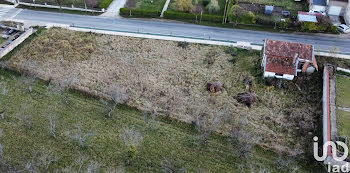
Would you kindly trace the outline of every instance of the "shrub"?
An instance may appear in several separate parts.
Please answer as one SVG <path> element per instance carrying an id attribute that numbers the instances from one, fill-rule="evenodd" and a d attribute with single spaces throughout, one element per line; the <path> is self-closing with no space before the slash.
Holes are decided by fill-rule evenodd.
<path id="1" fill-rule="evenodd" d="M 190 12 L 188 13 L 192 12 L 192 11 L 194 7 L 192 3 L 192 0 L 176 0 L 175 2 L 175 6 L 176 10 L 184 12 Z"/>
<path id="2" fill-rule="evenodd" d="M 247 11 L 238 5 L 233 5 L 230 10 L 229 15 L 229 20 L 232 22 L 234 22 L 248 24 L 252 24 L 256 23 L 256 19 L 255 15 L 252 12 L 248 11 Z"/>
<path id="3" fill-rule="evenodd" d="M 208 10 L 210 14 L 216 13 L 220 11 L 220 7 L 218 3 L 218 0 L 211 0 L 210 4 L 207 5 Z"/>
<path id="4" fill-rule="evenodd" d="M 285 21 L 280 21 L 279 23 L 279 27 L 284 29 L 288 28 L 288 27 L 290 24 L 290 20 L 289 19 L 285 19 Z"/>
<path id="5" fill-rule="evenodd" d="M 100 8 L 104 8 L 107 9 L 112 2 L 114 0 L 103 0 L 99 3 L 98 7 Z"/>
<path id="6" fill-rule="evenodd" d="M 153 18 L 159 17 L 161 12 L 157 10 L 151 10 L 137 9 L 121 8 L 120 11 L 120 15 L 123 16 L 130 16 L 130 12 L 132 17 L 152 17 L 150 18 L 155 17 Z"/>
<path id="7" fill-rule="evenodd" d="M 257 24 L 266 25 L 274 25 L 276 21 L 276 18 L 272 17 L 274 16 L 260 15 L 256 15 L 256 22 Z"/>
<path id="8" fill-rule="evenodd" d="M 331 24 L 308 22 L 303 22 L 301 25 L 301 31 L 312 32 L 329 32 L 336 33 L 337 31 L 337 30 L 336 26 L 335 26 Z"/>
<path id="9" fill-rule="evenodd" d="M 199 21 L 201 17 L 201 15 L 197 15 L 192 13 L 185 13 L 177 12 L 165 11 L 164 14 L 164 18 L 170 19 L 181 20 L 191 20 L 195 21 L 197 16 L 197 20 Z M 202 21 L 217 22 L 221 22 L 222 20 L 222 16 L 212 15 L 203 14 L 201 19 Z"/>

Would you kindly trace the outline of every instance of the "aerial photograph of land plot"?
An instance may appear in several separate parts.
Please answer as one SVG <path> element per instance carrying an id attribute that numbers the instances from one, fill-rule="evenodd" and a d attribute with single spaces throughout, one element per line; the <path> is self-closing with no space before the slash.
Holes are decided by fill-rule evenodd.
<path id="1" fill-rule="evenodd" d="M 350 3 L 346 1 L 302 0 L 287 0 L 283 1 L 261 0 L 108 0 L 63 1 L 40 0 L 0 0 L 0 173 L 122 173 L 126 172 L 205 173 L 209 172 L 256 173 L 317 173 L 350 172 L 349 140 L 350 132 Z"/>

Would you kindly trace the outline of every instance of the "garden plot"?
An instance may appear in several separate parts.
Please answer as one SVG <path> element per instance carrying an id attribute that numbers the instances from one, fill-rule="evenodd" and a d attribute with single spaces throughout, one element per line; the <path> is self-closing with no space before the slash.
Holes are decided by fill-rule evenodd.
<path id="1" fill-rule="evenodd" d="M 305 80 L 301 86 L 303 92 L 308 92 L 302 95 L 294 83 L 277 81 L 279 89 L 265 85 L 265 81 L 261 79 L 260 63 L 261 57 L 259 52 L 241 50 L 225 47 L 183 43 L 145 39 L 76 32 L 60 29 L 50 29 L 45 31 L 14 53 L 12 57 L 6 61 L 7 65 L 13 69 L 39 75 L 42 79 L 57 83 L 74 75 L 73 88 L 98 96 L 106 97 L 111 86 L 117 86 L 128 98 L 124 104 L 143 110 L 153 110 L 163 115 L 194 124 L 206 122 L 205 126 L 211 127 L 216 126 L 215 131 L 228 135 L 235 131 L 244 131 L 250 134 L 252 140 L 266 147 L 289 152 L 304 150 L 306 146 L 306 142 L 314 136 L 315 123 L 320 113 L 318 103 L 321 85 L 312 82 L 318 80 Z M 237 95 L 249 91 L 257 95 L 257 102 L 249 107 L 238 102 Z M 221 82 L 223 91 L 211 94 L 207 89 L 207 82 Z M 314 105 L 312 100 L 316 100 Z"/>

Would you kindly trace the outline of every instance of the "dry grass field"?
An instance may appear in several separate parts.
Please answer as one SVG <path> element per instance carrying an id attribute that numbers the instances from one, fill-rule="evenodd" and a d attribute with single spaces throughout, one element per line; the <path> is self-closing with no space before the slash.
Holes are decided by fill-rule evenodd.
<path id="1" fill-rule="evenodd" d="M 218 125 L 217 132 L 225 134 L 238 130 L 243 130 L 251 134 L 251 139 L 266 147 L 281 151 L 296 153 L 305 149 L 306 143 L 310 143 L 316 129 L 316 122 L 321 109 L 319 104 L 310 103 L 310 100 L 317 100 L 319 96 L 316 88 L 320 86 L 304 82 L 299 86 L 302 91 L 298 90 L 294 83 L 284 83 L 280 89 L 270 86 L 261 77 L 260 65 L 261 57 L 259 52 L 242 50 L 225 47 L 194 44 L 185 44 L 176 42 L 103 35 L 76 32 L 53 28 L 44 31 L 30 42 L 14 53 L 6 62 L 9 67 L 17 71 L 37 74 L 41 78 L 56 83 L 74 76 L 73 88 L 84 91 L 93 95 L 106 97 L 111 86 L 117 86 L 128 98 L 125 103 L 129 106 L 148 111 L 153 110 L 165 116 L 169 116 L 189 123 L 201 120 L 207 126 Z M 248 88 L 258 96 L 258 101 L 249 107 L 237 102 L 236 98 L 238 93 L 248 92 Z M 224 89 L 217 93 L 211 93 L 206 90 L 207 82 L 220 81 Z M 243 83 L 245 78 L 250 78 L 252 82 L 250 87 Z"/>

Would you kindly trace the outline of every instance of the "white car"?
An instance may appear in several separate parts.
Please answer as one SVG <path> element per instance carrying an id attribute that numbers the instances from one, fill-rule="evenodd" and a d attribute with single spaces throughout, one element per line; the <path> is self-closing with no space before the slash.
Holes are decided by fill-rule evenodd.
<path id="1" fill-rule="evenodd" d="M 350 33 L 350 27 L 344 24 L 342 24 L 337 27 L 338 31 L 342 32 L 343 33 Z"/>
<path id="2" fill-rule="evenodd" d="M 309 13 L 312 14 L 320 14 L 324 16 L 328 15 L 323 11 L 315 10 L 310 10 Z"/>

